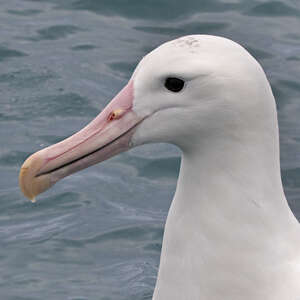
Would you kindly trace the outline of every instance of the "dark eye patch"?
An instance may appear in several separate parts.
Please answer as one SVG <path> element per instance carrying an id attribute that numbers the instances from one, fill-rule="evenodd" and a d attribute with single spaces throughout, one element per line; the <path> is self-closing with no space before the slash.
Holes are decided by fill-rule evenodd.
<path id="1" fill-rule="evenodd" d="M 181 91 L 184 86 L 184 81 L 178 78 L 174 77 L 168 77 L 165 81 L 165 82 L 164 86 L 169 90 L 173 92 L 177 92 Z"/>

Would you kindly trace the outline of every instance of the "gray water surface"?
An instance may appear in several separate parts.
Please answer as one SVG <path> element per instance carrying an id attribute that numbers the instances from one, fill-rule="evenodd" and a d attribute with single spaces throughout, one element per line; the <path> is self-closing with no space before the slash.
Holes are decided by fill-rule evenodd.
<path id="1" fill-rule="evenodd" d="M 300 216 L 300 2 L 296 0 L 267 1 L 263 0 L 189 0 L 183 1 L 161 0 L 104 1 L 90 0 L 0 0 L 0 216 L 0 300 L 37 300 L 44 299 L 67 300 L 147 300 L 151 299 L 158 267 L 164 223 L 176 183 L 181 153 L 171 145 L 149 145 L 138 148 L 67 178 L 39 197 L 37 204 L 32 204 L 21 195 L 18 186 L 18 171 L 25 158 L 33 152 L 67 137 L 87 124 L 126 83 L 139 60 L 148 52 L 163 42 L 183 35 L 201 33 L 226 36 L 244 45 L 262 64 L 271 83 L 277 101 L 281 141 L 282 176 L 288 201 L 296 216 Z"/>

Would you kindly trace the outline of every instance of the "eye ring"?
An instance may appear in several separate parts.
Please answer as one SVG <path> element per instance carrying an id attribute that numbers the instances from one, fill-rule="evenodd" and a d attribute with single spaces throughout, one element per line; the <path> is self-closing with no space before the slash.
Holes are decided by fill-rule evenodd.
<path id="1" fill-rule="evenodd" d="M 183 89 L 185 82 L 181 79 L 174 77 L 170 77 L 166 78 L 164 85 L 168 90 L 176 93 L 181 91 Z"/>

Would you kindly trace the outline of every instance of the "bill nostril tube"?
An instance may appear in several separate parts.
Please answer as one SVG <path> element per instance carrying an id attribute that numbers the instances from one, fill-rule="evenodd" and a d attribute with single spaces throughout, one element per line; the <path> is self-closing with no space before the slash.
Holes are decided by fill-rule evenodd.
<path id="1" fill-rule="evenodd" d="M 116 110 L 115 110 L 111 112 L 110 113 L 107 118 L 108 121 L 110 121 L 121 118 L 124 115 L 125 111 L 124 109 L 118 109 Z"/>

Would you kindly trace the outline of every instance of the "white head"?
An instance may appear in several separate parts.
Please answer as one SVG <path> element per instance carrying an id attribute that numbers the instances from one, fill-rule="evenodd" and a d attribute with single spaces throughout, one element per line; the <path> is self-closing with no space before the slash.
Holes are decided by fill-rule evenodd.
<path id="1" fill-rule="evenodd" d="M 276 111 L 271 91 L 263 70 L 253 57 L 241 46 L 225 38 L 203 35 L 193 35 L 184 37 L 165 43 L 144 57 L 138 65 L 128 84 L 112 101 L 100 115 L 81 131 L 64 141 L 35 153 L 23 165 L 20 176 L 20 185 L 25 195 L 31 198 L 47 189 L 61 178 L 137 145 L 155 142 L 166 142 L 175 144 L 185 152 L 201 147 L 209 151 L 213 143 L 231 139 L 248 138 L 262 130 L 276 137 Z"/>
<path id="2" fill-rule="evenodd" d="M 177 144 L 181 149 L 189 148 L 208 139 L 237 135 L 241 131 L 257 130 L 260 126 L 265 127 L 266 119 L 270 118 L 272 130 L 274 130 L 274 113 L 275 109 L 273 97 L 265 97 L 271 95 L 271 91 L 263 70 L 254 58 L 242 47 L 233 41 L 220 37 L 201 35 L 184 37 L 165 43 L 144 57 L 137 67 L 132 77 L 134 84 L 134 97 L 133 108 L 138 115 L 149 116 L 138 127 L 133 137 L 133 143 L 138 144 L 153 142 L 167 142 Z M 184 81 L 184 87 L 178 92 L 169 91 L 165 86 L 167 78 L 177 78 Z"/>

